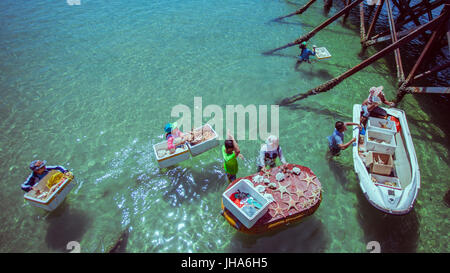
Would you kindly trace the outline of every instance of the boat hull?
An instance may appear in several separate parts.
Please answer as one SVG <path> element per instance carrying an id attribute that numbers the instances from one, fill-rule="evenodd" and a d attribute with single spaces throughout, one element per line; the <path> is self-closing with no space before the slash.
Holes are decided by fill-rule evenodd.
<path id="1" fill-rule="evenodd" d="M 360 145 L 353 145 L 353 153 L 354 169 L 358 177 L 360 187 L 365 197 L 372 206 L 385 213 L 395 215 L 403 215 L 407 214 L 413 209 L 420 187 L 420 173 L 414 148 L 404 111 L 393 108 L 383 108 L 388 114 L 397 118 L 400 123 L 400 130 L 397 134 L 397 146 L 402 147 L 402 151 L 405 156 L 405 162 L 408 161 L 408 172 L 404 172 L 398 177 L 405 186 L 396 187 L 373 182 L 371 174 L 365 164 L 360 155 Z M 358 123 L 360 122 L 361 105 L 355 104 L 353 108 L 353 122 Z M 359 130 L 353 130 L 353 136 L 357 139 L 356 143 L 359 143 Z M 399 153 L 399 147 L 395 151 Z M 397 160 L 400 160 L 400 156 L 397 156 Z"/>

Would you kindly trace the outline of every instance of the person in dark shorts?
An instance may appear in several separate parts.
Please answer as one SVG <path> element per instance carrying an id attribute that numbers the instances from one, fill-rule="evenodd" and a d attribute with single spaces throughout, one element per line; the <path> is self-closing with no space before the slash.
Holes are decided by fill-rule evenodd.
<path id="1" fill-rule="evenodd" d="M 309 56 L 314 56 L 316 55 L 315 48 L 316 48 L 314 45 L 312 51 L 307 48 L 307 46 L 306 42 L 302 42 L 299 47 L 299 48 L 301 51 L 295 66 L 296 71 L 298 67 L 302 62 L 306 62 L 311 63 Z"/>

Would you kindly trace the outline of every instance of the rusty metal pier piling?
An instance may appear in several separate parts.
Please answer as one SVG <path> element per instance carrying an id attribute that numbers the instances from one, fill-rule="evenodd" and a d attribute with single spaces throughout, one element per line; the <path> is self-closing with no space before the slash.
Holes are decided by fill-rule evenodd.
<path id="1" fill-rule="evenodd" d="M 377 0 L 343 0 L 345 6 L 335 14 L 308 33 L 285 45 L 263 53 L 269 55 L 275 52 L 301 43 L 310 39 L 320 31 L 339 18 L 344 15 L 344 22 L 351 9 L 359 4 L 360 34 L 362 50 L 379 43 L 390 41 L 391 44 L 340 75 L 308 91 L 284 99 L 278 104 L 285 105 L 330 90 L 344 80 L 388 54 L 394 52 L 398 84 L 397 96 L 395 102 L 399 103 L 405 94 L 410 93 L 450 93 L 450 87 L 416 87 L 412 86 L 416 80 L 450 67 L 449 63 L 436 66 L 417 75 L 419 68 L 430 54 L 430 48 L 438 46 L 443 37 L 450 39 L 450 5 L 447 0 L 424 0 L 410 7 L 411 0 L 378 0 L 377 7 L 366 32 L 366 25 L 364 11 L 366 2 L 372 3 Z M 406 78 L 400 52 L 400 47 L 420 36 L 428 39 L 420 55 Z M 386 8 L 389 30 L 375 34 L 375 26 L 384 8 Z M 274 21 L 304 13 L 316 0 L 311 0 L 297 11 L 286 16 L 279 17 Z M 442 7 L 441 14 L 434 19 L 432 13 L 434 9 Z M 324 10 L 331 4 L 333 0 L 325 0 Z M 394 6 L 399 12 L 398 18 L 394 18 L 393 10 Z M 421 23 L 420 17 L 427 15 L 428 22 Z M 401 29 L 411 22 L 415 24 L 413 28 Z M 427 35 L 431 31 L 431 36 Z"/>

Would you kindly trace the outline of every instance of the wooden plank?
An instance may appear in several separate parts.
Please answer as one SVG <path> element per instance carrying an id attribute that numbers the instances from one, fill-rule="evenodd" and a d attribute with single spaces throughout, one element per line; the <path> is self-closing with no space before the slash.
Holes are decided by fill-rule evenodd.
<path id="1" fill-rule="evenodd" d="M 412 93 L 419 93 L 436 94 L 450 94 L 450 87 L 409 87 Z"/>

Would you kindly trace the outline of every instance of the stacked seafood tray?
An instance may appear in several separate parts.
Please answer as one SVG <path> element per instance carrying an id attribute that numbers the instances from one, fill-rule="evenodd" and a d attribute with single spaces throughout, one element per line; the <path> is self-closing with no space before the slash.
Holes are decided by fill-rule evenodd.
<path id="1" fill-rule="evenodd" d="M 188 133 L 186 133 L 187 137 L 187 142 L 180 147 L 176 148 L 175 152 L 171 153 L 168 149 L 167 141 L 161 142 L 153 145 L 154 152 L 158 163 L 161 168 L 165 168 L 177 164 L 190 158 L 190 155 L 195 156 L 205 152 L 219 145 L 218 135 L 215 131 L 208 123 L 204 125 L 195 129 Z"/>
<path id="2" fill-rule="evenodd" d="M 389 120 L 369 117 L 366 132 L 364 138 L 366 156 L 365 160 L 366 164 L 370 169 L 371 177 L 374 182 L 379 183 L 393 185 L 399 185 L 398 181 L 394 181 L 394 177 L 390 177 L 394 167 L 393 160 L 393 156 L 397 146 L 395 137 L 397 130 L 395 122 Z"/>

